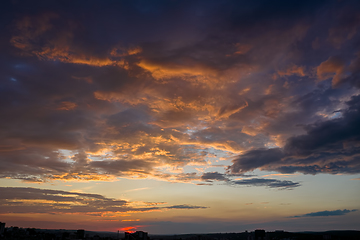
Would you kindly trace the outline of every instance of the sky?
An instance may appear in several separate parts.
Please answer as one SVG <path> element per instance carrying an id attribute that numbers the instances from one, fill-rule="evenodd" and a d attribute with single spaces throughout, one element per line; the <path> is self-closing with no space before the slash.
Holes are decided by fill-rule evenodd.
<path id="1" fill-rule="evenodd" d="M 0 2 L 0 220 L 8 226 L 60 229 L 80 229 L 102 231 L 146 231 L 152 234 L 171 234 L 251 231 L 255 229 L 297 231 L 360 230 L 360 26 L 360 1 L 282 1 L 278 0 L 234 1 L 193 0 L 73 1 L 32 1 L 15 0 Z"/>

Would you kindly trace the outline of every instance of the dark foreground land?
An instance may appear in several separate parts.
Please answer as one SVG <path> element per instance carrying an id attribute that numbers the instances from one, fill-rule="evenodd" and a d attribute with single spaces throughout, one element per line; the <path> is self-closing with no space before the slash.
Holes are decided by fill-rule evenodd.
<path id="1" fill-rule="evenodd" d="M 256 236 L 254 232 L 228 233 L 195 234 L 162 235 L 146 235 L 146 238 L 138 239 L 136 237 L 126 238 L 124 233 L 104 232 L 99 232 L 79 230 L 65 230 L 63 229 L 57 230 L 39 229 L 29 228 L 7 228 L 0 237 L 0 240 L 74 240 L 78 239 L 87 240 L 323 240 L 327 239 L 334 240 L 360 240 L 360 231 L 337 231 L 315 232 L 288 232 L 284 231 L 266 232 L 265 235 L 260 236 Z"/>
<path id="2" fill-rule="evenodd" d="M 224 233 L 202 234 L 189 234 L 183 235 L 161 236 L 151 236 L 153 240 L 259 240 L 321 240 L 326 239 L 335 240 L 360 240 L 360 231 L 337 231 L 315 232 L 294 232 L 277 231 L 273 232 L 267 232 L 263 238 L 256 238 L 254 232 L 230 233 Z"/>

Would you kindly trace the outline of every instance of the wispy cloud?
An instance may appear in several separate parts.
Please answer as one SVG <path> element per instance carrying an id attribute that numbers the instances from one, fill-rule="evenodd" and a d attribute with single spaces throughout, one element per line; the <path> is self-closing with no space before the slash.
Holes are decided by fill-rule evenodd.
<path id="1" fill-rule="evenodd" d="M 284 181 L 275 179 L 257 178 L 253 178 L 251 179 L 247 179 L 234 181 L 231 183 L 235 185 L 254 186 L 264 186 L 272 188 L 289 189 L 290 189 L 301 186 L 300 185 L 300 183 L 296 182 L 288 181 Z"/>
<path id="2" fill-rule="evenodd" d="M 175 209 L 205 209 L 208 207 L 202 206 L 197 206 L 185 204 L 179 205 L 172 205 L 168 206 L 164 203 L 160 203 L 162 206 L 156 206 L 159 204 L 145 204 L 146 206 L 137 206 L 133 202 L 125 200 L 109 198 L 98 194 L 92 194 L 54 190 L 33 188 L 0 187 L 2 193 L 0 197 L 0 214 L 11 213 L 49 213 L 60 214 L 65 213 L 100 214 L 111 212 L 114 214 L 119 213 L 144 212 L 158 210 Z"/>
<path id="3" fill-rule="evenodd" d="M 321 217 L 336 216 L 340 216 L 353 212 L 357 211 L 357 209 L 350 210 L 346 209 L 341 210 L 339 209 L 340 210 L 324 211 L 314 212 L 301 215 L 296 216 L 292 216 L 295 218 L 310 217 Z"/>
<path id="4" fill-rule="evenodd" d="M 202 175 L 200 179 L 210 183 L 213 183 L 214 181 L 219 182 L 223 182 L 226 184 L 230 186 L 243 186 L 262 187 L 266 186 L 264 187 L 283 189 L 293 189 L 293 188 L 301 186 L 302 185 L 298 182 L 294 182 L 289 180 L 281 180 L 266 178 L 252 178 L 252 176 L 243 175 L 242 176 L 247 178 L 245 179 L 238 180 L 238 179 L 233 180 L 234 177 L 238 177 L 242 175 L 240 175 L 224 174 L 217 172 L 207 172 Z"/>

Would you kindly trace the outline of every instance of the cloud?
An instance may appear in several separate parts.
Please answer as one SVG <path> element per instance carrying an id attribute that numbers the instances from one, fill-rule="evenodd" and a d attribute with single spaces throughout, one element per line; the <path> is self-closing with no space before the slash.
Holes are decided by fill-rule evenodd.
<path id="1" fill-rule="evenodd" d="M 337 216 L 341 216 L 347 214 L 351 212 L 354 212 L 358 210 L 356 209 L 350 210 L 346 209 L 342 210 L 338 209 L 340 210 L 326 211 L 322 211 L 309 213 L 302 215 L 297 216 L 293 216 L 294 218 L 309 217 L 320 217 Z"/>
<path id="2" fill-rule="evenodd" d="M 78 45 L 74 45 L 74 35 L 80 30 L 75 22 L 63 22 L 59 25 L 60 16 L 55 13 L 46 13 L 38 16 L 27 16 L 20 20 L 15 25 L 18 33 L 11 38 L 10 43 L 15 47 L 22 50 L 27 53 L 36 56 L 40 59 L 53 60 L 58 60 L 63 62 L 88 65 L 102 67 L 102 66 L 117 65 L 122 65 L 124 62 L 113 60 L 107 57 L 95 56 L 85 50 L 85 49 Z M 41 46 L 39 42 L 45 42 L 47 43 Z"/>
<path id="3" fill-rule="evenodd" d="M 263 187 L 263 186 L 271 188 L 288 189 L 293 189 L 293 188 L 301 186 L 302 185 L 298 182 L 288 181 L 274 179 L 262 178 L 250 178 L 253 176 L 230 174 L 224 174 L 217 172 L 205 172 L 207 173 L 203 173 L 200 179 L 203 181 L 209 182 L 218 181 L 222 181 L 226 184 L 230 186 L 239 186 L 243 185 L 244 186 L 259 187 Z M 235 177 L 249 177 L 246 179 L 240 179 L 242 180 L 232 179 Z"/>
<path id="4" fill-rule="evenodd" d="M 190 60 L 186 60 L 184 61 L 184 65 L 166 64 L 159 64 L 155 63 L 144 60 L 139 63 L 139 66 L 145 69 L 146 70 L 151 72 L 152 76 L 156 79 L 168 78 L 177 77 L 198 76 L 214 75 L 217 73 L 212 70 L 212 69 L 205 66 L 202 66 L 193 62 Z"/>
<path id="5" fill-rule="evenodd" d="M 278 5 L 252 2 L 244 5 L 234 1 L 224 4 L 215 1 L 201 2 L 175 2 L 146 6 L 130 3 L 100 4 L 94 19 L 93 5 L 67 7 L 62 4 L 12 4 L 5 18 L 1 40 L 4 52 L 0 60 L 1 83 L 0 108 L 3 116 L 0 120 L 1 131 L 0 138 L 0 177 L 39 182 L 61 179 L 70 181 L 113 180 L 119 177 L 150 177 L 164 180 L 202 184 L 231 182 L 233 177 L 220 171 L 202 174 L 195 166 L 214 167 L 218 161 L 233 159 L 233 163 L 228 169 L 233 175 L 257 169 L 290 173 L 298 171 L 306 174 L 325 173 L 358 173 L 358 132 L 356 126 L 358 109 L 355 105 L 359 82 L 358 32 L 357 2 L 352 10 L 344 3 L 307 1 L 295 4 L 282 2 Z M 193 173 L 184 173 L 185 166 L 195 169 Z M 310 45 L 316 40 L 319 46 L 315 49 Z"/>
<path id="6" fill-rule="evenodd" d="M 305 126 L 306 134 L 287 138 L 284 148 L 262 149 L 251 150 L 241 155 L 233 160 L 233 164 L 229 168 L 230 171 L 235 173 L 240 172 L 244 172 L 258 168 L 285 173 L 301 172 L 307 174 L 315 174 L 320 172 L 331 173 L 347 173 L 351 174 L 360 172 L 358 157 L 360 150 L 358 121 L 360 120 L 359 95 L 353 97 L 346 103 L 348 108 L 342 112 L 342 117 L 335 118 Z"/>
<path id="7" fill-rule="evenodd" d="M 92 194 L 55 190 L 32 188 L 1 187 L 0 189 L 2 193 L 0 200 L 1 204 L 0 211 L 1 214 L 10 213 L 49 213 L 54 214 L 73 213 L 98 214 L 110 212 L 114 213 L 129 212 L 142 212 L 167 209 L 203 209 L 208 208 L 203 206 L 196 206 L 184 204 L 180 205 L 162 206 L 161 207 L 150 205 L 144 202 L 143 206 L 134 206 L 134 203 L 129 201 L 118 199 L 108 198 L 98 194 Z"/>
<path id="8" fill-rule="evenodd" d="M 236 180 L 231 183 L 235 185 L 254 186 L 265 186 L 271 188 L 290 189 L 301 186 L 300 185 L 300 183 L 290 181 L 286 180 L 269 179 L 259 178 L 250 178 L 252 179 Z"/>
<path id="9" fill-rule="evenodd" d="M 278 76 L 283 77 L 295 75 L 297 75 L 301 77 L 304 77 L 306 75 L 305 70 L 303 66 L 298 66 L 294 65 L 284 70 L 279 70 L 277 73 Z"/>
<path id="10" fill-rule="evenodd" d="M 345 64 L 343 60 L 339 57 L 333 56 L 328 59 L 320 64 L 317 68 L 317 75 L 320 80 L 324 80 L 330 78 L 332 78 L 332 86 L 336 86 L 340 83 L 341 79 L 345 77 Z"/>
<path id="11" fill-rule="evenodd" d="M 219 181 L 229 181 L 229 180 L 225 175 L 218 172 L 208 172 L 204 173 L 201 177 L 201 179 L 206 181 L 211 182 L 214 180 Z"/>
<path id="12" fill-rule="evenodd" d="M 183 204 L 185 205 L 175 205 L 167 207 L 165 208 L 170 209 L 204 209 L 208 207 L 198 206 L 189 205 Z"/>
<path id="13" fill-rule="evenodd" d="M 360 19 L 357 14 L 355 9 L 349 9 L 348 7 L 347 11 L 342 12 L 337 16 L 336 17 L 337 23 L 329 29 L 327 41 L 328 41 L 336 48 L 340 49 L 343 44 L 350 40 L 355 36 L 358 31 L 358 28 L 360 24 Z"/>
<path id="14" fill-rule="evenodd" d="M 273 162 L 276 162 L 280 160 L 284 155 L 284 153 L 278 148 L 274 148 L 270 149 L 258 149 L 249 151 L 245 153 L 237 158 L 233 160 L 233 164 L 228 169 L 235 173 L 240 172 L 245 172 L 250 171 L 262 166 L 270 164 Z"/>

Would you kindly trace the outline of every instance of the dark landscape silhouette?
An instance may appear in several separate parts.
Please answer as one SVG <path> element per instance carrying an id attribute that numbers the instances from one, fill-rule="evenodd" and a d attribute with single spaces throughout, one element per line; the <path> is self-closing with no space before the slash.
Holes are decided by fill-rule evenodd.
<path id="1" fill-rule="evenodd" d="M 164 235 L 153 235 L 143 231 L 127 232 L 111 232 L 89 231 L 82 229 L 75 230 L 57 229 L 45 229 L 12 227 L 5 227 L 5 223 L 0 223 L 0 240 L 360 240 L 360 231 L 343 230 L 339 231 L 303 232 L 288 232 L 283 230 L 267 231 L 260 229 L 249 231 L 234 233 L 204 233 Z"/>

